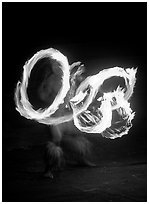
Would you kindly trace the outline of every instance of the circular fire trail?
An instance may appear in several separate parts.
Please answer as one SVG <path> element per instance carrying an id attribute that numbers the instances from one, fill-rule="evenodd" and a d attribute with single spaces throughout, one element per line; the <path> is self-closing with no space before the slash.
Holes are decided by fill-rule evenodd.
<path id="1" fill-rule="evenodd" d="M 90 76 L 83 80 L 82 74 L 84 71 L 83 66 L 80 62 L 76 62 L 69 66 L 68 59 L 60 52 L 52 48 L 39 51 L 29 60 L 25 63 L 23 73 L 22 81 L 17 83 L 17 86 L 15 92 L 15 96 L 16 110 L 23 116 L 28 119 L 32 119 L 47 125 L 58 125 L 73 120 L 74 124 L 80 131 L 88 133 L 101 133 L 103 137 L 114 139 L 127 134 L 132 125 L 131 121 L 134 117 L 135 113 L 131 109 L 129 100 L 132 95 L 136 80 L 135 74 L 136 76 L 137 69 L 129 68 L 125 69 L 120 67 L 109 68 L 101 71 L 96 75 Z M 48 105 L 37 109 L 31 103 L 28 93 L 29 81 L 37 63 L 43 59 L 47 59 L 51 64 L 46 66 L 48 71 L 45 75 L 37 91 L 38 97 Z M 113 77 L 122 78 L 124 81 L 125 87 L 118 86 L 112 90 L 108 91 L 104 91 L 103 88 L 104 83 Z M 53 73 L 52 76 L 48 73 Z M 51 94 L 55 93 L 55 95 Z"/>

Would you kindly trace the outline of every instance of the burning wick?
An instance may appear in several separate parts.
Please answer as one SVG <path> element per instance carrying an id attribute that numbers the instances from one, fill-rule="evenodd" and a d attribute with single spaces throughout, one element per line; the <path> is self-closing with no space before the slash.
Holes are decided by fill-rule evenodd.
<path id="1" fill-rule="evenodd" d="M 127 134 L 132 125 L 131 122 L 135 115 L 130 106 L 129 100 L 132 95 L 136 80 L 135 74 L 136 76 L 137 69 L 130 68 L 124 69 L 120 67 L 109 68 L 101 71 L 97 75 L 90 76 L 83 80 L 82 79 L 82 74 L 84 71 L 83 66 L 80 62 L 76 62 L 71 65 L 68 62 L 67 57 L 57 50 L 50 48 L 51 49 L 42 50 L 38 52 L 29 60 L 25 64 L 23 73 L 22 82 L 18 81 L 15 93 L 16 110 L 23 116 L 28 119 L 32 119 L 47 125 L 58 125 L 69 121 L 73 121 L 75 126 L 82 132 L 91 133 L 101 133 L 103 137 L 114 139 Z M 27 92 L 28 84 L 32 70 L 38 61 L 47 57 L 51 63 L 52 70 L 55 76 L 48 78 L 46 84 L 49 92 L 55 91 L 57 93 L 52 103 L 48 107 L 35 110 L 32 104 L 30 103 Z M 119 86 L 114 90 L 107 92 L 103 92 L 102 87 L 105 81 L 113 77 L 119 77 L 124 79 L 125 84 L 125 88 Z M 41 96 L 42 100 L 48 100 L 47 93 L 40 89 Z"/>

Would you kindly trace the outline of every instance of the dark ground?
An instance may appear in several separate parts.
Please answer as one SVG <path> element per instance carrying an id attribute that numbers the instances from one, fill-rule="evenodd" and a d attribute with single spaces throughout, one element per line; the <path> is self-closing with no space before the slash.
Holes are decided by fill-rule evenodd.
<path id="1" fill-rule="evenodd" d="M 9 136 L 8 141 L 3 140 L 7 145 L 3 144 L 3 201 L 19 202 L 39 202 L 44 201 L 48 202 L 53 201 L 61 202 L 66 201 L 82 201 L 86 202 L 103 201 L 122 201 L 129 202 L 140 201 L 144 202 L 147 201 L 147 178 L 146 155 L 146 146 L 136 146 L 130 142 L 133 138 L 132 132 L 128 135 L 122 138 L 114 140 L 111 140 L 95 136 L 91 138 L 88 136 L 93 145 L 93 151 L 91 161 L 95 162 L 98 166 L 94 167 L 83 167 L 68 165 L 65 166 L 64 170 L 56 174 L 53 180 L 44 177 L 43 174 L 44 170 L 43 155 L 45 142 L 49 140 L 44 127 L 34 127 L 36 126 L 18 130 L 16 133 L 10 135 L 15 142 L 14 145 Z"/>
<path id="2" fill-rule="evenodd" d="M 3 146 L 2 165 L 2 201 L 98 201 L 147 201 L 147 170 L 146 166 L 147 148 L 147 76 L 147 3 L 87 3 L 3 3 L 3 14 L 2 18 L 3 30 L 3 70 L 2 74 L 3 84 L 2 88 L 3 94 L 2 103 L 3 119 L 3 138 L 2 142 Z M 133 126 L 127 135 L 115 140 L 109 140 L 100 136 L 87 135 L 93 145 L 93 152 L 92 159 L 98 166 L 94 168 L 66 166 L 65 169 L 52 180 L 47 179 L 43 177 L 44 165 L 43 160 L 44 144 L 50 139 L 45 126 L 36 123 L 21 117 L 15 109 L 14 98 L 14 91 L 17 82 L 21 77 L 25 61 L 30 58 L 38 51 L 42 49 L 46 49 L 51 47 L 56 48 L 68 57 L 70 64 L 76 61 L 80 61 L 85 64 L 88 75 L 98 73 L 101 69 L 119 66 L 126 68 L 131 67 L 138 67 L 136 85 L 133 96 L 131 99 L 131 106 L 136 115 L 133 121 Z"/>

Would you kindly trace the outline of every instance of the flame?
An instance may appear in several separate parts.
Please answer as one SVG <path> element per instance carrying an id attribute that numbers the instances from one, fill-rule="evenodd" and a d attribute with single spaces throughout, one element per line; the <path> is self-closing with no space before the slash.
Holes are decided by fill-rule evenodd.
<path id="1" fill-rule="evenodd" d="M 56 125 L 70 121 L 74 120 L 74 124 L 80 131 L 88 133 L 101 133 L 103 137 L 114 139 L 123 135 L 127 134 L 132 125 L 131 121 L 134 118 L 135 114 L 130 107 L 130 97 L 132 96 L 136 80 L 135 74 L 136 76 L 137 69 L 131 68 L 124 69 L 120 67 L 109 68 L 101 71 L 97 75 L 90 76 L 83 80 L 82 75 L 84 71 L 84 67 L 80 62 L 76 62 L 71 65 L 69 65 L 67 57 L 65 56 L 57 50 L 51 48 L 46 50 L 42 50 L 36 53 L 30 60 L 25 63 L 24 68 L 22 82 L 18 81 L 15 93 L 16 110 L 23 116 L 28 119 L 32 119 L 44 124 L 51 125 Z M 56 96 L 53 102 L 48 108 L 35 110 L 29 101 L 27 93 L 28 82 L 32 70 L 39 59 L 45 58 L 47 56 L 50 60 L 54 60 L 59 63 L 59 66 L 52 66 L 53 71 L 57 72 L 58 69 L 60 69 L 62 73 L 61 80 L 61 87 Z M 108 79 L 113 77 L 120 77 L 124 79 L 125 84 L 125 88 L 118 86 L 115 90 L 108 92 L 103 92 L 102 87 L 103 83 Z M 69 113 L 65 114 L 65 109 L 69 109 Z M 78 70 L 74 71 L 76 67 Z M 56 116 L 55 113 L 59 113 Z M 79 81 L 79 85 L 77 84 Z"/>
<path id="2" fill-rule="evenodd" d="M 17 85 L 15 93 L 16 110 L 23 116 L 28 119 L 33 119 L 41 123 L 49 125 L 53 124 L 57 124 L 68 121 L 72 119 L 72 114 L 66 115 L 68 116 L 60 117 L 56 118 L 52 116 L 63 102 L 66 95 L 70 88 L 69 77 L 70 79 L 70 67 L 68 63 L 67 57 L 66 57 L 61 53 L 57 50 L 56 50 L 52 48 L 46 50 L 42 50 L 36 53 L 30 60 L 26 62 L 24 66 L 23 77 L 22 82 L 18 82 Z M 47 58 L 52 59 L 60 63 L 59 69 L 61 69 L 62 73 L 61 81 L 62 83 L 61 89 L 59 91 L 53 102 L 48 108 L 44 109 L 42 109 L 34 110 L 28 99 L 27 90 L 29 77 L 34 66 L 40 58 L 41 59 L 45 57 L 49 57 Z"/>
<path id="3" fill-rule="evenodd" d="M 136 80 L 135 75 L 137 70 L 132 68 L 133 69 L 128 69 L 124 70 L 123 68 L 117 67 L 105 69 L 97 74 L 89 77 L 84 81 L 80 85 L 77 90 L 75 97 L 70 100 L 73 110 L 73 116 L 75 125 L 80 131 L 88 133 L 102 133 L 103 136 L 113 139 L 117 137 L 121 137 L 122 135 L 127 134 L 131 126 L 131 121 L 134 117 L 135 113 L 133 113 L 130 107 L 130 103 L 128 101 L 132 95 L 134 87 Z M 119 87 L 115 90 L 107 93 L 103 93 L 103 96 L 96 99 L 97 93 L 101 91 L 101 87 L 104 81 L 114 76 L 121 77 L 125 79 L 126 90 Z M 118 112 L 117 113 L 123 122 L 125 121 L 125 125 L 118 127 L 114 127 L 115 124 L 122 123 L 119 118 L 118 121 L 113 121 L 112 118 L 114 112 Z M 96 100 L 96 104 L 94 107 L 95 99 Z"/>

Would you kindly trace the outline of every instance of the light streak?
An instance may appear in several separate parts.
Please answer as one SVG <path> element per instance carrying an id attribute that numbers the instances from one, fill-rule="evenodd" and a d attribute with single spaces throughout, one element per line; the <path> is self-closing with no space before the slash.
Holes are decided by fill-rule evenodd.
<path id="1" fill-rule="evenodd" d="M 36 53 L 24 66 L 22 82 L 18 82 L 16 87 L 15 94 L 16 110 L 23 116 L 28 119 L 32 119 L 44 124 L 49 125 L 56 125 L 64 123 L 73 120 L 74 124 L 81 132 L 92 133 L 101 133 L 103 137 L 114 139 L 123 135 L 127 134 L 132 125 L 131 121 L 134 118 L 135 114 L 130 107 L 130 97 L 132 96 L 136 80 L 136 75 L 137 69 L 131 68 L 126 69 L 119 67 L 110 68 L 102 70 L 97 75 L 90 76 L 83 80 L 82 75 L 84 68 L 81 62 L 76 62 L 71 65 L 69 65 L 67 58 L 61 53 L 57 50 L 51 48 L 46 50 L 42 50 Z M 46 57 L 57 62 L 52 66 L 53 72 L 61 71 L 61 86 L 54 100 L 50 106 L 44 109 L 35 110 L 32 105 L 29 101 L 27 93 L 28 82 L 32 70 L 39 59 L 45 58 Z M 103 92 L 101 87 L 106 80 L 113 77 L 120 77 L 124 79 L 125 84 L 125 88 L 118 86 L 115 90 L 108 92 Z M 65 109 L 70 110 L 66 115 Z M 54 115 L 57 111 L 59 114 Z M 78 86 L 77 81 L 80 81 Z M 78 70 L 74 71 L 76 67 Z M 116 116 L 114 119 L 114 114 Z M 65 114 L 61 114 L 62 112 Z"/>
<path id="2" fill-rule="evenodd" d="M 73 110 L 73 116 L 75 125 L 80 131 L 88 133 L 102 133 L 103 137 L 108 137 L 112 139 L 123 136 L 125 134 L 127 134 L 131 126 L 131 121 L 134 117 L 135 114 L 131 111 L 130 104 L 128 101 L 132 95 L 134 87 L 136 80 L 135 75 L 137 70 L 132 68 L 133 69 L 128 69 L 124 70 L 123 68 L 117 67 L 105 69 L 97 74 L 89 77 L 81 83 L 76 92 L 76 96 L 70 100 Z M 102 97 L 95 99 L 99 91 L 100 93 L 100 88 L 104 81 L 114 76 L 121 77 L 125 80 L 126 89 L 123 89 L 117 86 L 117 89 L 111 92 L 103 93 Z M 114 110 L 120 116 L 122 121 L 125 121 L 125 125 L 118 127 L 113 127 L 115 123 L 120 123 L 120 121 L 112 121 L 112 117 Z M 92 105 L 96 99 L 97 101 L 96 106 Z M 85 99 L 86 95 L 88 97 Z"/>
<path id="3" fill-rule="evenodd" d="M 70 74 L 70 66 L 69 66 L 67 58 L 61 53 L 57 50 L 51 48 L 46 50 L 42 50 L 36 53 L 30 60 L 26 62 L 23 68 L 24 68 L 22 82 L 18 82 L 17 85 L 15 93 L 15 97 L 16 107 L 17 111 L 23 116 L 28 119 L 33 119 L 41 123 L 49 125 L 53 124 L 57 124 L 68 121 L 72 119 L 72 114 L 70 114 L 66 116 L 62 116 L 57 118 L 52 116 L 58 109 L 60 105 L 64 103 L 64 99 L 66 95 L 70 88 L 70 82 L 69 84 Z M 49 57 L 47 58 L 52 59 L 61 64 L 58 66 L 53 68 L 61 69 L 62 70 L 62 74 L 61 79 L 62 84 L 61 88 L 58 93 L 53 102 L 48 108 L 44 109 L 42 109 L 34 110 L 28 99 L 27 90 L 29 77 L 34 66 L 40 58 L 41 59 L 45 57 Z"/>

